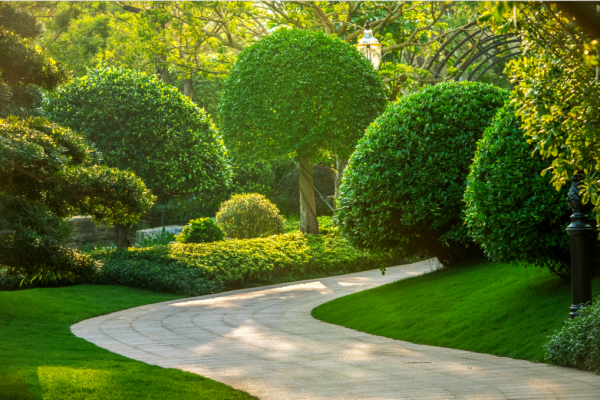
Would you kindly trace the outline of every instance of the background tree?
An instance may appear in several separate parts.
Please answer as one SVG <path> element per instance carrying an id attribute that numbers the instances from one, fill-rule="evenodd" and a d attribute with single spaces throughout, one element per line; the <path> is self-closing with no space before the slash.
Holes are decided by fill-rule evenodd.
<path id="1" fill-rule="evenodd" d="M 470 165 L 479 139 L 497 111 L 504 103 L 508 95 L 506 91 L 488 84 L 450 81 L 427 87 L 390 105 L 385 112 L 370 125 L 350 159 L 338 202 L 339 222 L 342 233 L 358 247 L 377 250 L 402 249 L 408 254 L 426 251 L 446 266 L 480 254 L 478 247 L 467 234 L 463 221 L 464 204 L 462 200 Z"/>
<path id="2" fill-rule="evenodd" d="M 63 86 L 50 97 L 46 113 L 52 120 L 79 130 L 103 152 L 105 161 L 109 166 L 133 171 L 140 176 L 161 202 L 175 197 L 199 195 L 204 192 L 210 192 L 228 186 L 230 181 L 230 169 L 225 155 L 226 151 L 222 140 L 210 118 L 175 88 L 161 82 L 155 77 L 148 77 L 142 73 L 118 68 L 101 68 L 88 71 L 88 75 L 74 80 L 71 84 Z M 124 230 L 123 237 L 129 227 L 118 228 Z"/>
<path id="3" fill-rule="evenodd" d="M 30 280 L 35 278 L 60 280 L 66 278 L 74 279 L 93 274 L 95 265 L 90 259 L 60 245 L 71 231 L 63 220 L 78 213 L 90 215 L 98 222 L 129 224 L 138 221 L 141 214 L 151 207 L 154 199 L 141 180 L 132 173 L 100 165 L 100 155 L 78 134 L 41 118 L 20 120 L 14 116 L 6 120 L 0 120 L 0 208 L 3 217 L 0 223 L 0 264 L 9 268 L 9 274 L 23 276 Z"/>
<path id="4" fill-rule="evenodd" d="M 323 152 L 328 150 L 336 154 L 349 154 L 357 140 L 362 136 L 363 130 L 385 107 L 386 100 L 381 81 L 374 72 L 370 63 L 350 45 L 319 32 L 281 29 L 240 52 L 237 62 L 226 79 L 220 108 L 222 129 L 225 139 L 235 148 L 266 157 L 293 154 L 299 158 L 300 166 L 301 230 L 306 233 L 318 233 L 312 177 L 314 163 Z"/>

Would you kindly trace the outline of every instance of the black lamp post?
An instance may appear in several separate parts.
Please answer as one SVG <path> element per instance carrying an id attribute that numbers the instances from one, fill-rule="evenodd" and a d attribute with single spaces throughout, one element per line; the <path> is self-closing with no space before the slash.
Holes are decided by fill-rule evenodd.
<path id="1" fill-rule="evenodd" d="M 584 176 L 583 171 L 578 171 L 573 177 L 568 195 L 568 205 L 572 210 L 571 223 L 567 228 L 567 233 L 570 238 L 571 264 L 572 302 L 570 309 L 570 317 L 573 318 L 579 316 L 579 311 L 582 305 L 592 301 L 591 281 L 592 269 L 592 241 L 595 230 L 590 223 L 585 211 L 580 194 L 580 183 Z"/>

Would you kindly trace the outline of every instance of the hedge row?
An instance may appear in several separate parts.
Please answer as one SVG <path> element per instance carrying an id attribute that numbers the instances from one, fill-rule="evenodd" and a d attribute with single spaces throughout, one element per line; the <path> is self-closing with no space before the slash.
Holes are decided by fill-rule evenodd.
<path id="1" fill-rule="evenodd" d="M 148 248 L 130 248 L 126 250 L 96 250 L 90 255 L 103 264 L 99 279 L 100 283 L 125 285 L 194 296 L 250 286 L 267 284 L 276 282 L 295 280 L 322 274 L 346 273 L 379 268 L 399 264 L 403 259 L 390 253 L 377 253 L 358 250 L 351 246 L 347 240 L 336 235 L 307 235 L 297 232 L 263 238 L 242 240 L 229 240 L 200 244 L 173 244 Z"/>

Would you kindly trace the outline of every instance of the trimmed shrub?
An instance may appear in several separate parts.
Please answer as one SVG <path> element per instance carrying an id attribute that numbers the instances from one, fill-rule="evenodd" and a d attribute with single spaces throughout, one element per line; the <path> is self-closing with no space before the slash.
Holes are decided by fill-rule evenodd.
<path id="1" fill-rule="evenodd" d="M 109 284 L 113 283 L 190 295 L 197 295 L 255 285 L 272 283 L 278 280 L 294 280 L 317 274 L 334 275 L 378 268 L 400 264 L 403 260 L 400 256 L 389 253 L 376 253 L 358 250 L 351 246 L 347 240 L 336 236 L 305 235 L 299 232 L 245 240 L 231 240 L 200 244 L 174 244 L 143 249 L 130 248 L 126 250 L 98 250 L 91 253 L 93 257 L 103 262 L 100 282 Z"/>
<path id="2" fill-rule="evenodd" d="M 74 79 L 72 83 L 62 86 L 51 94 L 46 109 L 46 115 L 53 120 L 87 135 L 103 154 L 104 161 L 111 167 L 130 170 L 143 179 L 149 189 L 162 200 L 174 196 L 216 191 L 230 184 L 231 172 L 225 155 L 226 151 L 222 140 L 210 117 L 175 88 L 140 72 L 119 68 L 99 68 L 88 70 L 85 76 Z"/>
<path id="3" fill-rule="evenodd" d="M 507 92 L 496 87 L 479 83 L 451 81 L 428 87 L 389 105 L 385 113 L 369 126 L 365 136 L 359 143 L 348 164 L 338 200 L 339 226 L 342 233 L 356 246 L 369 249 L 393 249 L 399 247 L 412 254 L 425 250 L 437 257 L 443 265 L 449 265 L 462 259 L 480 254 L 480 250 L 467 235 L 462 219 L 464 205 L 462 201 L 469 169 L 478 139 L 508 96 Z"/>
<path id="4" fill-rule="evenodd" d="M 465 219 L 469 234 L 481 247 L 489 259 L 507 262 L 521 261 L 550 269 L 553 273 L 562 277 L 568 277 L 570 273 L 570 262 L 569 239 L 565 231 L 570 219 L 570 213 L 566 203 L 568 187 L 564 186 L 559 192 L 550 183 L 550 174 L 541 177 L 541 172 L 551 164 L 551 160 L 545 160 L 537 153 L 532 156 L 536 146 L 527 143 L 523 137 L 523 131 L 519 129 L 521 122 L 515 115 L 515 105 L 507 104 L 498 113 L 479 142 L 467 181 L 467 188 L 464 198 L 466 204 Z"/>
<path id="5" fill-rule="evenodd" d="M 224 234 L 221 228 L 217 225 L 213 219 L 209 218 L 197 218 L 199 219 L 189 221 L 188 225 L 185 225 L 181 233 L 176 236 L 176 241 L 182 243 L 208 243 L 223 240 Z"/>
<path id="6" fill-rule="evenodd" d="M 264 195 L 256 194 L 245 194 L 235 195 L 229 200 L 223 203 L 219 211 L 216 215 L 216 220 L 228 237 L 239 239 L 248 239 L 261 237 L 283 233 L 285 221 L 276 206 L 269 201 Z"/>
<path id="7" fill-rule="evenodd" d="M 573 319 L 567 319 L 563 328 L 553 336 L 548 344 L 544 346 L 546 360 L 554 364 L 590 370 L 600 372 L 600 297 L 597 297 L 592 305 L 585 306 L 580 309 L 579 316 Z"/>

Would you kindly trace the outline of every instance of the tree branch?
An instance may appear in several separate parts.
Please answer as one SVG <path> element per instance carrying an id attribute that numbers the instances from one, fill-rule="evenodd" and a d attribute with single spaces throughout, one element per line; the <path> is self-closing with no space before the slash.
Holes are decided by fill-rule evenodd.
<path id="1" fill-rule="evenodd" d="M 37 180 L 43 183 L 55 183 L 59 185 L 62 189 L 68 192 L 78 196 L 84 196 L 95 197 L 108 198 L 109 193 L 105 192 L 89 191 L 82 191 L 72 187 L 63 180 L 59 178 L 53 177 L 45 177 L 20 166 L 14 166 L 13 168 L 24 175 L 28 176 Z"/>

